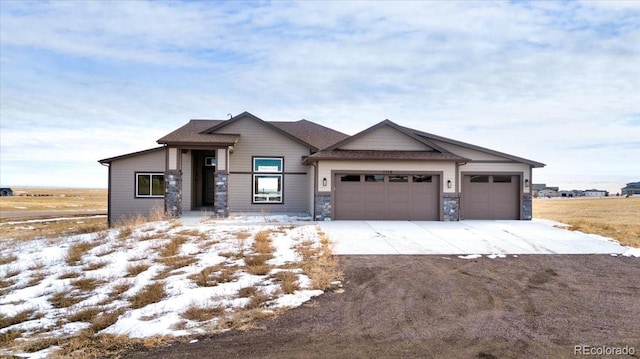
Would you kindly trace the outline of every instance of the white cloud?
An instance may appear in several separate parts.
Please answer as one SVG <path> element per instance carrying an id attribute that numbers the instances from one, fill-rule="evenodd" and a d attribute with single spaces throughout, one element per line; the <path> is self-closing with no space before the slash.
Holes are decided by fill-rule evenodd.
<path id="1" fill-rule="evenodd" d="M 575 180 L 576 175 L 594 180 L 611 174 L 636 181 L 640 171 L 613 159 L 624 154 L 639 157 L 639 148 L 614 146 L 640 138 L 640 126 L 634 120 L 640 100 L 640 8 L 636 2 L 352 2 L 283 2 L 259 3 L 159 2 L 117 2 L 59 2 L 39 3 L 3 2 L 0 18 L 1 43 L 0 96 L 2 139 L 2 182 L 27 175 L 28 167 L 13 163 L 11 177 L 5 174 L 7 159 L 33 156 L 44 151 L 54 156 L 51 162 L 71 160 L 82 163 L 155 146 L 154 140 L 193 118 L 221 118 L 247 110 L 267 120 L 293 120 L 305 118 L 353 134 L 387 117 L 404 125 L 545 162 L 548 167 L 536 173 L 559 182 Z M 71 157 L 63 151 L 71 142 L 78 148 Z M 610 143 L 608 149 L 587 147 L 595 143 Z M 29 144 L 29 134 L 37 134 L 38 143 Z M 105 173 L 96 166 L 96 182 Z M 589 161 L 581 160 L 588 151 Z"/>

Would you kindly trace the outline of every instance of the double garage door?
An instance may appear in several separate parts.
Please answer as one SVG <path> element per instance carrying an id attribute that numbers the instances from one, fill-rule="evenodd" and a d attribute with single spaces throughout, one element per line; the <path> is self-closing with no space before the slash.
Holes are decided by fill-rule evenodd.
<path id="1" fill-rule="evenodd" d="M 463 180 L 461 206 L 462 211 L 461 215 L 461 219 L 520 219 L 520 213 L 519 195 L 520 189 L 520 177 L 516 175 L 464 175 Z"/>
<path id="2" fill-rule="evenodd" d="M 354 174 L 337 174 L 334 179 L 335 188 L 334 199 L 334 218 L 340 220 L 439 220 L 440 196 L 440 177 L 436 175 L 414 174 Z"/>

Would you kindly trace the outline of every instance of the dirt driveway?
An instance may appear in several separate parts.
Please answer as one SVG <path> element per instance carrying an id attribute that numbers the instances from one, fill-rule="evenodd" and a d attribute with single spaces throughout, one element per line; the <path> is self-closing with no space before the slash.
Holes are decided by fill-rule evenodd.
<path id="1" fill-rule="evenodd" d="M 529 255 L 499 259 L 479 258 L 474 260 L 437 256 L 340 256 L 345 276 L 344 293 L 329 292 L 307 305 L 291 310 L 276 318 L 262 321 L 265 330 L 235 331 L 204 338 L 193 344 L 178 344 L 149 351 L 128 353 L 128 358 L 410 358 L 575 358 L 574 349 L 578 344 L 592 347 L 627 348 L 635 351 L 634 358 L 640 355 L 640 259 L 605 255 Z"/>

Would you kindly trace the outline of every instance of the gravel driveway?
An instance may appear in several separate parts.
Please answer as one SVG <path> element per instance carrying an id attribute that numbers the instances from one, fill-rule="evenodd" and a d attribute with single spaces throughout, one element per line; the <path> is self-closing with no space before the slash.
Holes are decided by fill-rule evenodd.
<path id="1" fill-rule="evenodd" d="M 638 358 L 640 350 L 640 258 L 604 255 L 526 255 L 517 257 L 468 259 L 440 256 L 341 256 L 340 261 L 345 274 L 344 292 L 330 292 L 303 306 L 289 311 L 275 318 L 262 320 L 258 324 L 263 330 L 236 331 L 200 338 L 198 342 L 129 353 L 128 358 L 455 358 L 576 358 L 574 351 L 576 346 L 632 348 Z"/>

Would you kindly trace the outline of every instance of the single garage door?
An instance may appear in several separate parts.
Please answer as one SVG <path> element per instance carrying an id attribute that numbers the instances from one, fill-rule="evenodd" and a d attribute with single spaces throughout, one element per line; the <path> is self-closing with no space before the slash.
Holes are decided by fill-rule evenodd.
<path id="1" fill-rule="evenodd" d="M 334 197 L 334 218 L 340 220 L 439 220 L 440 196 L 440 180 L 438 175 L 410 174 L 337 174 L 334 179 L 335 188 Z"/>
<path id="2" fill-rule="evenodd" d="M 516 175 L 466 175 L 463 180 L 462 197 L 462 219 L 520 219 L 519 191 L 520 177 Z"/>

